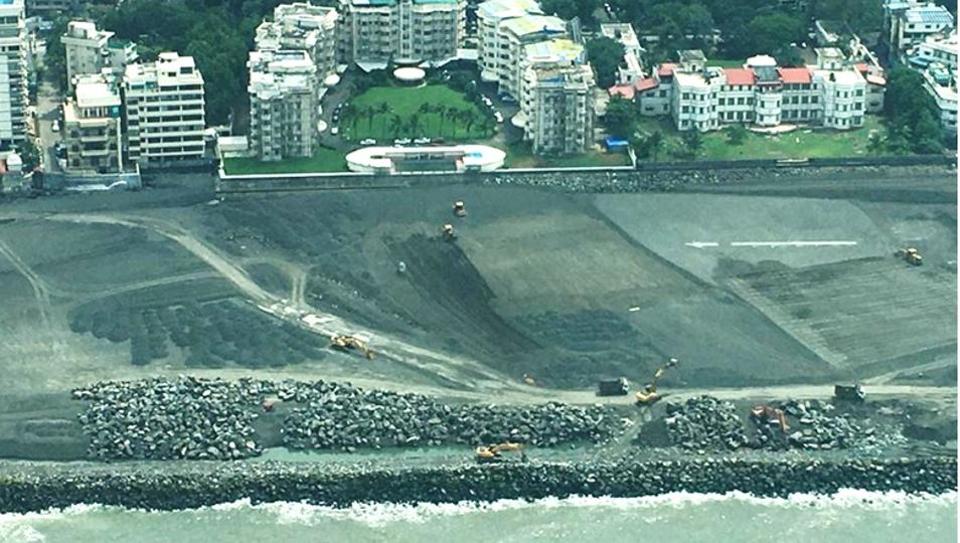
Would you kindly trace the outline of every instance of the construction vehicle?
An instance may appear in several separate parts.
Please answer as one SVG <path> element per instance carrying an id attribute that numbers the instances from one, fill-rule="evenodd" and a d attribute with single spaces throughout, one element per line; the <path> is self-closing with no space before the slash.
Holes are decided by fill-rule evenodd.
<path id="1" fill-rule="evenodd" d="M 355 351 L 359 351 L 368 359 L 372 360 L 375 353 L 368 346 L 366 342 L 354 336 L 348 335 L 338 335 L 330 336 L 330 347 L 344 352 Z"/>
<path id="2" fill-rule="evenodd" d="M 454 202 L 453 207 L 453 212 L 455 216 L 460 217 L 466 217 L 467 213 L 464 202 L 459 200 Z"/>
<path id="3" fill-rule="evenodd" d="M 757 405 L 751 409 L 751 417 L 760 424 L 767 424 L 776 423 L 780 429 L 785 435 L 789 429 L 784 412 L 780 409 L 767 405 Z"/>
<path id="4" fill-rule="evenodd" d="M 626 395 L 629 391 L 629 383 L 627 379 L 623 377 L 615 379 L 609 379 L 601 380 L 598 384 L 597 396 L 619 396 Z"/>
<path id="5" fill-rule="evenodd" d="M 857 402 L 863 402 L 865 399 L 865 394 L 861 385 L 859 384 L 836 384 L 834 388 L 834 395 L 837 400 Z"/>
<path id="6" fill-rule="evenodd" d="M 923 257 L 916 248 L 908 247 L 897 251 L 896 255 L 904 260 L 908 263 L 914 266 L 921 266 L 923 263 Z"/>
<path id="7" fill-rule="evenodd" d="M 444 224 L 441 228 L 441 235 L 443 239 L 448 241 L 452 241 L 456 239 L 456 234 L 453 225 L 449 224 Z"/>
<path id="8" fill-rule="evenodd" d="M 635 394 L 636 404 L 639 406 L 651 405 L 663 397 L 657 391 L 657 383 L 664 374 L 667 369 L 674 367 L 678 364 L 677 359 L 671 358 L 666 364 L 658 368 L 654 374 L 652 381 L 645 386 L 643 390 L 639 391 Z"/>
<path id="9" fill-rule="evenodd" d="M 526 457 L 522 450 L 524 445 L 511 442 L 506 442 L 494 445 L 477 447 L 475 456 L 478 463 L 497 463 L 505 460 L 502 453 L 520 453 L 520 459 L 525 461 Z"/>

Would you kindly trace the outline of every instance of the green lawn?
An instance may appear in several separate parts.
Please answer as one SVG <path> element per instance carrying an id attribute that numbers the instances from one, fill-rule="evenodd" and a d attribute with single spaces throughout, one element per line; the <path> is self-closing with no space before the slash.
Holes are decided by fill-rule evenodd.
<path id="1" fill-rule="evenodd" d="M 744 142 L 739 145 L 730 144 L 722 130 L 703 134 L 703 147 L 696 158 L 704 160 L 724 160 L 778 158 L 822 158 L 863 156 L 868 154 L 868 139 L 872 131 L 877 131 L 882 135 L 885 129 L 876 115 L 866 115 L 864 127 L 856 130 L 842 131 L 819 128 L 800 128 L 792 132 L 778 135 L 766 135 L 749 132 Z M 676 151 L 683 147 L 679 132 L 675 129 L 671 119 L 646 117 L 641 120 L 640 131 L 647 133 L 658 130 L 663 134 L 665 143 L 657 159 L 661 161 L 677 160 Z"/>
<path id="2" fill-rule="evenodd" d="M 313 157 L 287 159 L 274 162 L 262 162 L 252 157 L 230 158 L 224 159 L 224 167 L 227 174 L 241 175 L 246 174 L 300 173 L 329 172 L 339 172 L 347 170 L 344 155 L 339 151 L 320 147 Z"/>
<path id="3" fill-rule="evenodd" d="M 587 167 L 620 166 L 629 165 L 630 161 L 627 153 L 608 153 L 600 151 L 593 151 L 577 155 L 552 157 L 534 155 L 529 145 L 520 143 L 511 145 L 506 149 L 505 168 L 567 167 Z"/>
<path id="4" fill-rule="evenodd" d="M 474 140 L 490 137 L 490 126 L 484 127 L 484 117 L 491 116 L 490 112 L 482 111 L 474 104 L 468 101 L 462 93 L 453 90 L 445 85 L 427 85 L 417 88 L 385 86 L 371 88 L 350 102 L 355 112 L 348 116 L 346 111 L 340 125 L 341 133 L 345 139 L 356 141 L 371 138 L 381 141 L 397 138 L 439 137 L 451 140 Z M 455 119 L 442 115 L 435 110 L 439 107 L 467 113 L 464 118 Z M 425 104 L 434 110 L 429 112 L 420 110 Z M 402 126 L 394 126 L 395 117 L 400 119 Z M 384 105 L 389 109 L 385 113 L 382 109 Z M 412 118 L 416 119 L 416 126 L 412 125 Z M 378 112 L 368 116 L 367 111 Z"/>

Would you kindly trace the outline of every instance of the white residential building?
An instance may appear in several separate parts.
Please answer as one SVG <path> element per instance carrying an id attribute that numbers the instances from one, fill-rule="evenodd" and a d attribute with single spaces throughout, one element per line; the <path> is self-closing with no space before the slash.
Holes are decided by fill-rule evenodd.
<path id="1" fill-rule="evenodd" d="M 136 61 L 137 57 L 136 44 L 115 38 L 113 32 L 97 29 L 94 23 L 86 21 L 70 21 L 66 33 L 60 37 L 65 49 L 68 87 L 72 89 L 77 77 L 83 75 L 97 75 L 107 68 L 116 76 L 122 76 L 127 65 Z"/>
<path id="2" fill-rule="evenodd" d="M 554 16 L 530 15 L 508 19 L 501 22 L 498 27 L 499 37 L 500 62 L 495 73 L 499 93 L 519 100 L 521 93 L 521 81 L 524 71 L 525 47 L 530 44 L 546 41 L 567 36 L 566 22 Z"/>
<path id="3" fill-rule="evenodd" d="M 641 60 L 644 50 L 640 45 L 638 38 L 631 25 L 627 23 L 611 23 L 609 24 L 601 24 L 601 31 L 603 35 L 622 44 L 624 48 L 624 56 L 622 64 L 618 68 L 618 84 L 634 84 L 644 77 Z"/>
<path id="4" fill-rule="evenodd" d="M 28 101 L 27 84 L 27 65 L 24 48 L 25 41 L 24 8 L 23 0 L 4 0 L 0 5 L 0 149 L 9 149 L 24 142 L 26 137 L 26 127 L 24 115 Z"/>
<path id="5" fill-rule="evenodd" d="M 531 142 L 535 154 L 576 154 L 588 150 L 593 140 L 595 83 L 592 69 L 589 64 L 571 64 L 562 62 L 555 64 L 541 64 L 529 67 L 525 72 L 524 93 L 520 104 L 526 120 L 523 140 Z"/>
<path id="6" fill-rule="evenodd" d="M 273 21 L 265 21 L 256 29 L 255 48 L 260 51 L 299 50 L 307 51 L 317 68 L 317 74 L 321 80 L 326 76 L 335 72 L 337 43 L 336 37 L 338 14 L 334 8 L 317 6 L 301 2 L 278 5 L 274 11 Z"/>
<path id="7" fill-rule="evenodd" d="M 957 98 L 958 94 L 957 69 L 956 64 L 950 66 L 938 63 L 932 63 L 922 72 L 924 80 L 924 87 L 934 99 L 940 114 L 940 123 L 946 135 L 952 138 L 957 136 Z"/>
<path id="8" fill-rule="evenodd" d="M 142 166 L 174 165 L 180 163 L 194 163 L 203 160 L 205 148 L 203 131 L 205 126 L 204 103 L 204 81 L 191 56 L 181 56 L 174 52 L 160 53 L 157 62 L 145 64 L 138 63 L 127 66 L 123 79 L 122 94 L 126 112 L 126 154 L 129 160 L 136 161 Z"/>
<path id="9" fill-rule="evenodd" d="M 318 90 L 319 86 L 316 66 L 306 51 L 298 50 L 282 50 L 278 51 L 251 51 L 247 65 L 250 71 L 248 91 L 250 98 L 250 125 L 249 150 L 262 161 L 273 161 L 291 157 L 311 157 L 316 149 L 318 130 Z"/>
<path id="10" fill-rule="evenodd" d="M 761 55 L 748 59 L 742 68 L 724 68 L 707 66 L 706 59 L 700 51 L 681 51 L 679 64 L 662 64 L 651 77 L 640 80 L 632 86 L 616 86 L 609 93 L 637 99 L 642 115 L 671 115 L 678 129 L 707 131 L 722 128 L 723 124 L 735 123 L 752 124 L 762 127 L 776 126 L 784 123 L 817 124 L 839 129 L 862 127 L 864 114 L 872 98 L 882 107 L 884 81 L 881 74 L 876 76 L 864 65 L 851 65 L 837 49 L 818 49 L 818 64 L 812 67 L 779 67 L 772 57 Z"/>
<path id="11" fill-rule="evenodd" d="M 940 63 L 946 66 L 957 66 L 958 62 L 958 38 L 956 30 L 953 30 L 947 34 L 939 34 L 927 36 L 924 41 L 916 46 L 913 51 L 908 60 L 911 66 L 918 69 L 923 69 L 932 63 Z"/>
<path id="12" fill-rule="evenodd" d="M 114 173 L 123 170 L 123 160 L 121 126 L 121 100 L 118 88 L 113 81 L 104 75 L 79 75 L 75 81 L 74 97 L 66 102 L 63 109 L 63 139 L 67 154 L 65 171 L 69 173 Z"/>
<path id="13" fill-rule="evenodd" d="M 885 10 L 886 37 L 891 49 L 891 54 L 900 57 L 907 56 L 912 48 L 924 42 L 927 37 L 931 35 L 948 32 L 956 27 L 954 18 L 947 8 L 932 2 L 922 3 L 913 0 L 903 2 L 899 1 L 886 3 Z"/>
<path id="14" fill-rule="evenodd" d="M 500 32 L 499 26 L 502 21 L 527 15 L 544 15 L 536 0 L 489 0 L 480 4 L 477 9 L 477 26 L 479 38 L 478 62 L 481 73 L 481 77 L 484 81 L 499 82 L 499 73 L 506 69 L 505 65 L 508 59 L 506 35 Z"/>
<path id="15" fill-rule="evenodd" d="M 427 62 L 438 65 L 455 57 L 465 37 L 466 0 L 339 0 L 340 24 L 338 30 L 338 44 L 339 58 L 344 62 L 353 62 L 364 68 L 383 68 L 392 60 L 402 63 L 417 62 Z"/>

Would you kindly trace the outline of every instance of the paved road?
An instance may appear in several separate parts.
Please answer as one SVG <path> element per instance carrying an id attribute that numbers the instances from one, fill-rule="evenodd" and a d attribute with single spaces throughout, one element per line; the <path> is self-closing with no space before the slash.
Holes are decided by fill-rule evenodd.
<path id="1" fill-rule="evenodd" d="M 40 144 L 42 151 L 43 170 L 47 172 L 56 172 L 60 171 L 53 148 L 60 139 L 61 133 L 52 131 L 53 122 L 59 118 L 59 106 L 61 102 L 61 97 L 50 83 L 44 81 L 38 90 L 38 100 L 37 109 Z"/>

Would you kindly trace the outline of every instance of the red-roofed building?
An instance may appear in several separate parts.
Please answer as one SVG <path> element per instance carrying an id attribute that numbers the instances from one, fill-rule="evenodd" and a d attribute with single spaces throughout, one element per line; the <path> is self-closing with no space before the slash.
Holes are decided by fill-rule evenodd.
<path id="1" fill-rule="evenodd" d="M 612 98 L 614 96 L 619 96 L 627 100 L 633 100 L 635 96 L 635 88 L 633 85 L 626 84 L 622 85 L 617 85 L 612 87 L 608 89 L 608 92 Z"/>
<path id="2" fill-rule="evenodd" d="M 657 88 L 659 84 L 658 80 L 652 77 L 638 80 L 635 84 L 635 89 L 639 92 L 643 92 L 648 90 Z"/>
<path id="3" fill-rule="evenodd" d="M 781 82 L 786 85 L 789 84 L 796 84 L 800 85 L 805 84 L 809 85 L 812 81 L 812 75 L 809 69 L 805 67 L 793 68 L 787 68 L 778 68 Z"/>
<path id="4" fill-rule="evenodd" d="M 755 84 L 756 80 L 753 70 L 749 68 L 725 68 L 723 71 L 727 85 L 751 86 Z"/>
<path id="5" fill-rule="evenodd" d="M 663 63 L 658 67 L 657 74 L 660 78 L 672 77 L 674 71 L 678 66 L 674 63 Z"/>

